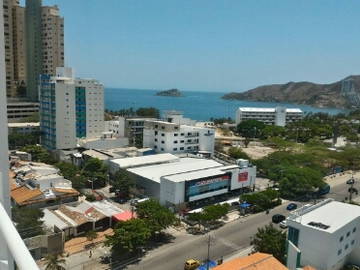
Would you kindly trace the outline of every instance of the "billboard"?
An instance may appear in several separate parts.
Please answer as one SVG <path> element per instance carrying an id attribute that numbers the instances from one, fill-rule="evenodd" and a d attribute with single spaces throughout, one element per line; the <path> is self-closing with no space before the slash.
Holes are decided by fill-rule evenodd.
<path id="1" fill-rule="evenodd" d="M 248 172 L 246 171 L 247 172 L 243 172 L 239 173 L 238 178 L 238 182 L 246 182 L 248 179 Z"/>
<path id="2" fill-rule="evenodd" d="M 198 181 L 193 184 L 196 186 L 200 186 L 207 185 L 219 182 L 222 182 L 230 179 L 230 176 L 229 175 L 226 175 L 222 176 L 214 178 L 203 180 Z"/>

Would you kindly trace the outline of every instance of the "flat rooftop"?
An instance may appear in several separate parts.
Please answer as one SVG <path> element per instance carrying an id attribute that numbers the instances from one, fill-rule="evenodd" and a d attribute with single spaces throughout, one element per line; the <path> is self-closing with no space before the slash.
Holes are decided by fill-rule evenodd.
<path id="1" fill-rule="evenodd" d="M 127 168 L 143 166 L 156 164 L 160 163 L 173 162 L 179 160 L 179 157 L 176 156 L 168 153 L 163 153 L 165 154 L 158 154 L 145 156 L 116 159 L 110 161 L 111 164 L 115 164 L 119 166 L 121 168 Z"/>
<path id="2" fill-rule="evenodd" d="M 223 165 L 213 160 L 202 159 L 192 158 L 182 158 L 175 162 L 170 163 L 148 166 L 140 167 L 127 170 L 132 173 L 159 183 L 161 177 L 183 173 L 188 173 L 192 171 L 198 171 L 218 167 L 222 169 Z"/>
<path id="3" fill-rule="evenodd" d="M 180 173 L 162 177 L 170 181 L 174 182 L 178 182 L 189 181 L 208 177 L 225 175 L 226 171 L 227 170 L 223 170 L 223 166 L 218 168 L 204 169 L 201 170 L 184 173 Z"/>
<path id="4" fill-rule="evenodd" d="M 274 108 L 270 108 L 252 107 L 239 107 L 239 110 L 243 112 L 275 112 L 275 106 Z M 303 113 L 303 111 L 301 109 L 297 108 L 286 108 L 286 112 L 290 112 L 295 113 L 293 112 L 299 113 Z"/>
<path id="5" fill-rule="evenodd" d="M 329 199 L 316 204 L 309 207 L 306 206 L 298 209 L 291 214 L 288 219 L 295 222 L 311 228 L 330 233 L 334 232 L 360 216 L 360 206 L 339 202 Z M 308 224 L 313 222 L 314 223 L 325 225 L 325 227 L 313 225 Z"/>

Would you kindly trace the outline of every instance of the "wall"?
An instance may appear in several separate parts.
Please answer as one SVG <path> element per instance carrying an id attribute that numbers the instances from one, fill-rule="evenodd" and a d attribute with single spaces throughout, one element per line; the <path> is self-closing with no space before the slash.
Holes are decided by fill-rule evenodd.
<path id="1" fill-rule="evenodd" d="M 163 177 L 162 177 L 160 181 L 160 203 L 164 205 L 171 204 L 175 205 L 181 203 L 183 203 L 185 198 L 185 182 L 174 182 L 170 181 Z"/>
<path id="2" fill-rule="evenodd" d="M 255 185 L 256 175 L 256 166 L 252 166 L 254 167 L 241 168 L 240 170 L 240 168 L 232 170 L 231 186 L 231 190 L 234 190 L 246 187 L 253 187 L 251 186 Z M 244 179 L 240 179 L 240 175 L 241 173 L 243 178 L 245 173 L 246 174 L 247 172 L 247 177 L 245 181 L 243 181 Z"/>

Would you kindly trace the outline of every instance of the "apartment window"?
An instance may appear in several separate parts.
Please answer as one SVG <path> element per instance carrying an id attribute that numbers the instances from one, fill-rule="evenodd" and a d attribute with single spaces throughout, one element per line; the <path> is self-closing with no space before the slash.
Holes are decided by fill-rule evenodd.
<path id="1" fill-rule="evenodd" d="M 155 131 L 155 135 L 158 135 L 158 131 Z"/>
<path id="2" fill-rule="evenodd" d="M 349 246 L 347 243 L 345 246 L 345 250 L 347 250 Z"/>
<path id="3" fill-rule="evenodd" d="M 156 128 L 158 128 L 158 125 L 153 126 Z"/>
<path id="4" fill-rule="evenodd" d="M 342 249 L 339 249 L 338 251 L 338 255 L 341 255 L 342 251 Z"/>
<path id="5" fill-rule="evenodd" d="M 161 151 L 164 151 L 164 148 L 161 148 Z"/>
<path id="6" fill-rule="evenodd" d="M 177 151 L 177 148 L 173 148 L 173 151 Z"/>
<path id="7" fill-rule="evenodd" d="M 157 146 L 155 144 L 154 148 L 157 149 Z"/>
<path id="8" fill-rule="evenodd" d="M 158 141 L 155 137 L 155 142 L 157 142 Z"/>
<path id="9" fill-rule="evenodd" d="M 354 227 L 352 232 L 355 233 L 356 231 L 356 227 Z"/>
<path id="10" fill-rule="evenodd" d="M 166 126 L 161 126 L 161 130 L 162 128 L 164 131 L 165 127 Z"/>
<path id="11" fill-rule="evenodd" d="M 180 128 L 176 126 L 175 125 L 174 129 L 177 130 Z"/>
<path id="12" fill-rule="evenodd" d="M 180 143 L 184 143 L 184 140 L 181 140 Z"/>
<path id="13" fill-rule="evenodd" d="M 351 243 L 351 245 L 354 245 L 355 241 L 356 240 L 352 240 Z"/>
<path id="14" fill-rule="evenodd" d="M 174 144 L 177 144 L 178 142 L 179 141 L 174 141 Z"/>
<path id="15" fill-rule="evenodd" d="M 184 147 L 180 147 L 180 150 L 184 150 Z"/>
<path id="16" fill-rule="evenodd" d="M 347 232 L 346 237 L 349 237 L 350 236 L 350 232 L 351 231 Z"/>
<path id="17" fill-rule="evenodd" d="M 164 132 L 163 134 L 162 132 L 161 136 L 165 136 Z"/>
<path id="18" fill-rule="evenodd" d="M 339 241 L 342 242 L 344 238 L 345 237 L 341 236 Z"/>
<path id="19" fill-rule="evenodd" d="M 174 136 L 178 136 L 178 134 L 176 133 L 174 133 Z"/>
<path id="20" fill-rule="evenodd" d="M 183 136 L 186 134 L 182 133 L 179 135 Z"/>
<path id="21" fill-rule="evenodd" d="M 164 144 L 164 141 L 161 141 L 162 144 Z"/>

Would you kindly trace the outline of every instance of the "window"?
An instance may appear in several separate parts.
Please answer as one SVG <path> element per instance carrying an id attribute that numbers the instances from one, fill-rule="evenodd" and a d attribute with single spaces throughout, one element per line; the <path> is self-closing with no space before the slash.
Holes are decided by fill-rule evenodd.
<path id="1" fill-rule="evenodd" d="M 161 148 L 161 151 L 164 151 L 164 148 Z"/>
<path id="2" fill-rule="evenodd" d="M 184 140 L 181 140 L 180 143 L 184 143 Z"/>
<path id="3" fill-rule="evenodd" d="M 174 144 L 177 144 L 178 142 L 179 141 L 174 141 Z"/>
<path id="4" fill-rule="evenodd" d="M 349 246 L 347 243 L 345 246 L 345 250 L 347 250 Z"/>
<path id="5" fill-rule="evenodd" d="M 349 237 L 350 236 L 350 232 L 351 231 L 347 232 L 346 237 Z"/>
<path id="6" fill-rule="evenodd" d="M 184 133 L 179 134 L 182 136 L 184 136 Z"/>
<path id="7" fill-rule="evenodd" d="M 176 126 L 175 125 L 174 129 L 177 130 L 180 128 Z"/>
<path id="8" fill-rule="evenodd" d="M 177 151 L 177 148 L 173 148 L 173 151 Z"/>
<path id="9" fill-rule="evenodd" d="M 165 127 L 166 126 L 161 126 L 161 130 L 162 128 L 164 131 Z"/>
<path id="10" fill-rule="evenodd" d="M 162 132 L 161 136 L 165 136 L 164 132 L 163 134 Z"/>
<path id="11" fill-rule="evenodd" d="M 342 249 L 339 249 L 338 251 L 338 255 L 341 255 L 342 251 Z"/>
<path id="12" fill-rule="evenodd" d="M 157 146 L 155 144 L 154 148 L 157 149 Z"/>
<path id="13" fill-rule="evenodd" d="M 354 227 L 352 232 L 355 233 L 356 231 L 356 227 Z"/>
<path id="14" fill-rule="evenodd" d="M 356 240 L 352 240 L 351 243 L 351 245 L 354 245 L 355 241 Z"/>
<path id="15" fill-rule="evenodd" d="M 174 136 L 178 136 L 178 133 L 174 133 Z"/>
<path id="16" fill-rule="evenodd" d="M 155 142 L 159 141 L 157 140 L 159 139 L 155 138 Z"/>
<path id="17" fill-rule="evenodd" d="M 180 147 L 180 150 L 184 150 L 184 147 Z"/>
<path id="18" fill-rule="evenodd" d="M 161 141 L 162 144 L 164 144 L 164 141 Z"/>
<path id="19" fill-rule="evenodd" d="M 342 242 L 344 238 L 345 237 L 341 236 L 339 241 Z"/>
<path id="20" fill-rule="evenodd" d="M 158 131 L 155 131 L 155 135 L 158 135 Z"/>
<path id="21" fill-rule="evenodd" d="M 158 128 L 158 125 L 153 126 L 156 128 Z"/>

